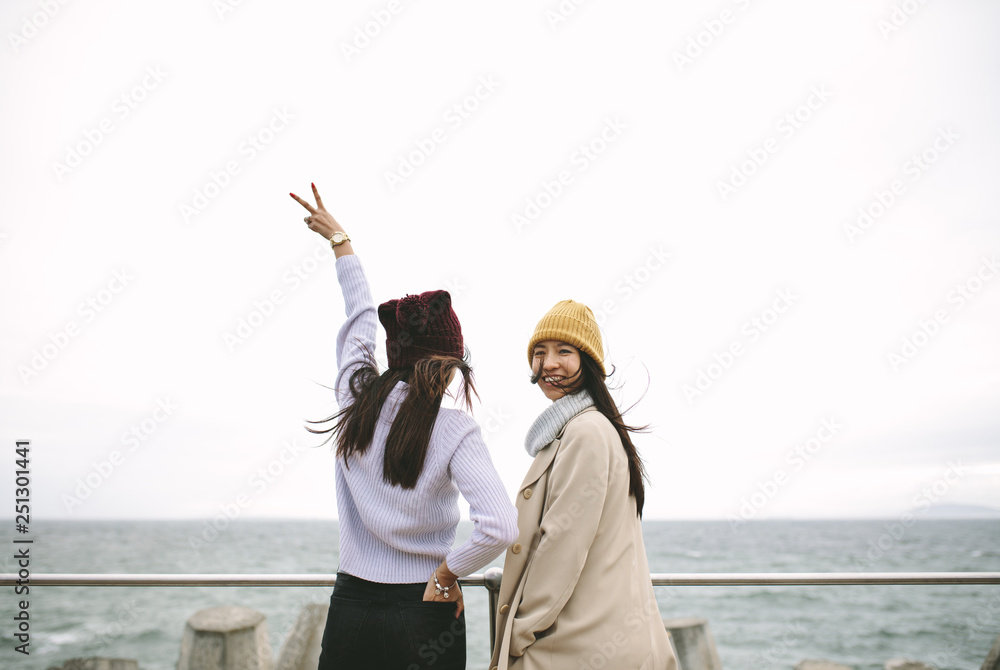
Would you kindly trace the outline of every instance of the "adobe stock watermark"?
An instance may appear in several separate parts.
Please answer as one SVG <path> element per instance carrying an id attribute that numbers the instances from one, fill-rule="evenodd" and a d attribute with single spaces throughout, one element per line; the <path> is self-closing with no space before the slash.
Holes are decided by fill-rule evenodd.
<path id="1" fill-rule="evenodd" d="M 716 188 L 724 203 L 769 161 L 770 157 L 780 149 L 782 142 L 788 142 L 829 100 L 833 94 L 824 83 L 810 88 L 810 92 L 802 103 L 792 110 L 779 117 L 774 126 L 780 138 L 768 137 L 759 145 L 746 150 L 747 158 L 731 166 L 728 179 L 716 181 Z"/>
<path id="2" fill-rule="evenodd" d="M 885 188 L 875 189 L 873 196 L 866 204 L 858 207 L 854 221 L 843 224 L 843 229 L 848 241 L 852 245 L 882 217 L 891 209 L 901 196 L 907 193 L 907 185 L 903 178 L 897 178 L 890 181 Z M 915 182 L 951 148 L 961 136 L 949 126 L 938 129 L 936 136 L 929 145 L 905 161 L 901 167 L 902 177 L 908 177 L 910 182 Z"/>
<path id="3" fill-rule="evenodd" d="M 137 452 L 179 408 L 168 397 L 156 399 L 154 409 L 145 417 L 131 426 L 122 433 L 120 440 L 127 450 L 114 449 L 108 454 L 107 458 L 91 462 L 91 469 L 84 476 L 76 478 L 73 493 L 64 493 L 61 498 L 66 511 L 71 514 L 87 500 L 117 471 L 125 464 L 128 454 Z"/>
<path id="4" fill-rule="evenodd" d="M 248 476 L 246 480 L 246 489 L 238 494 L 230 501 L 222 503 L 218 506 L 219 511 L 211 519 L 203 521 L 203 528 L 196 534 L 188 535 L 188 545 L 196 554 L 200 553 L 201 548 L 214 542 L 277 481 L 283 476 L 287 469 L 297 461 L 303 453 L 311 449 L 300 445 L 297 439 L 284 440 L 281 448 L 276 455 Z"/>
<path id="5" fill-rule="evenodd" d="M 292 264 L 281 276 L 281 283 L 289 288 L 273 288 L 260 298 L 255 299 L 250 310 L 240 315 L 234 328 L 223 333 L 223 340 L 229 352 L 234 354 L 240 346 L 244 344 L 264 325 L 277 310 L 278 306 L 284 304 L 289 294 L 295 291 L 319 270 L 324 262 L 334 257 L 334 252 L 330 245 L 324 242 L 316 245 L 314 249 L 300 260 Z"/>
<path id="6" fill-rule="evenodd" d="M 134 280 L 128 269 L 124 268 L 112 271 L 112 276 L 105 286 L 79 303 L 75 312 L 82 320 L 70 319 L 59 330 L 47 332 L 47 341 L 31 351 L 27 360 L 17 367 L 17 372 L 23 385 L 26 386 L 48 368 L 58 356 L 98 318 Z"/>
<path id="7" fill-rule="evenodd" d="M 943 475 L 921 489 L 912 500 L 914 511 L 904 512 L 897 521 L 883 524 L 884 531 L 877 538 L 868 540 L 868 549 L 863 557 L 854 559 L 855 567 L 862 572 L 894 548 L 899 541 L 906 535 L 907 529 L 914 525 L 918 516 L 924 514 L 934 504 L 946 496 L 951 489 L 971 468 L 956 460 L 948 462 L 948 466 Z"/>
<path id="8" fill-rule="evenodd" d="M 957 633 L 962 636 L 962 640 L 951 642 L 941 650 L 929 656 L 928 661 L 933 667 L 940 668 L 956 667 L 961 665 L 957 660 L 962 652 L 967 651 L 977 636 L 981 636 L 985 639 L 992 639 L 996 632 L 998 623 L 1000 619 L 1000 593 L 994 591 L 983 605 L 970 612 L 960 624 Z M 984 663 L 984 667 L 989 667 L 989 663 Z"/>
<path id="9" fill-rule="evenodd" d="M 741 336 L 733 339 L 727 348 L 713 355 L 713 361 L 704 367 L 697 369 L 693 383 L 685 383 L 681 389 L 690 406 L 694 404 L 695 399 L 704 395 L 729 370 L 735 365 L 736 360 L 746 353 L 748 346 L 758 341 L 764 333 L 768 332 L 795 303 L 799 296 L 793 295 L 790 288 L 777 291 L 769 306 L 764 308 L 760 313 L 744 322 L 740 330 Z"/>
<path id="10" fill-rule="evenodd" d="M 554 32 L 562 24 L 575 14 L 578 8 L 587 2 L 587 0 L 559 0 L 556 4 L 552 6 L 544 12 L 544 16 L 549 25 L 550 29 Z"/>
<path id="11" fill-rule="evenodd" d="M 281 661 L 288 658 L 302 658 L 308 656 L 311 650 L 310 643 L 310 636 L 300 635 L 290 636 L 296 629 L 305 630 L 314 630 L 323 624 L 327 611 L 319 612 L 309 605 L 328 605 L 330 597 L 325 593 L 310 592 L 305 598 L 299 600 L 294 609 L 299 611 L 299 615 L 294 619 L 290 619 L 280 631 L 269 627 L 271 649 L 281 649 L 280 655 L 274 668 L 286 668 L 289 663 Z M 265 664 L 258 667 L 270 667 Z"/>
<path id="12" fill-rule="evenodd" d="M 61 11 L 62 7 L 68 4 L 69 0 L 37 0 L 37 5 L 40 10 L 22 18 L 17 33 L 9 32 L 8 39 L 15 54 L 32 39 Z"/>
<path id="13" fill-rule="evenodd" d="M 604 125 L 593 137 L 577 146 L 568 158 L 569 165 L 557 170 L 550 179 L 545 179 L 533 193 L 525 198 L 525 204 L 522 209 L 513 213 L 510 218 L 516 231 L 521 234 L 524 228 L 535 221 L 574 183 L 576 176 L 586 171 L 595 161 L 606 153 L 611 145 L 621 137 L 623 131 L 630 126 L 618 116 L 604 120 Z"/>
<path id="14" fill-rule="evenodd" d="M 416 148 L 405 154 L 399 154 L 395 171 L 384 171 L 384 178 L 390 191 L 393 192 L 421 166 L 436 152 L 439 146 L 443 144 L 456 132 L 471 118 L 473 113 L 480 109 L 483 103 L 492 97 L 500 86 L 500 82 L 496 81 L 492 75 L 485 75 L 480 77 L 474 89 L 468 94 L 451 104 L 442 115 L 444 126 L 437 126 L 425 136 L 412 140 Z"/>
<path id="15" fill-rule="evenodd" d="M 377 38 L 384 32 L 402 10 L 401 0 L 389 0 L 384 9 L 378 9 L 370 11 L 370 19 L 355 27 L 352 38 L 348 41 L 341 41 L 340 46 L 341 51 L 347 63 L 351 63 L 354 58 L 360 55 Z"/>
<path id="16" fill-rule="evenodd" d="M 707 51 L 723 34 L 729 26 L 733 24 L 743 11 L 749 8 L 752 0 L 733 0 L 732 4 L 740 11 L 735 11 L 727 7 L 722 9 L 717 16 L 703 21 L 701 29 L 689 36 L 683 50 L 675 50 L 672 55 L 679 73 L 683 73 L 685 68 L 691 65 Z"/>
<path id="17" fill-rule="evenodd" d="M 486 408 L 487 415 L 485 419 L 476 421 L 481 427 L 481 431 L 484 442 L 488 445 L 492 437 L 500 431 L 507 423 L 510 418 L 504 406 Z"/>
<path id="18" fill-rule="evenodd" d="M 0 574 L 14 574 L 18 573 L 20 567 L 17 562 L 17 560 L 13 553 L 9 553 L 6 555 L 0 555 Z"/>
<path id="19" fill-rule="evenodd" d="M 227 15 L 233 12 L 239 7 L 243 5 L 244 0 L 213 0 L 212 7 L 220 21 L 225 19 Z"/>
<path id="20" fill-rule="evenodd" d="M 662 617 L 655 597 L 651 597 L 642 602 L 635 603 L 629 610 L 616 630 L 604 639 L 593 640 L 589 650 L 575 660 L 575 666 L 582 670 L 609 670 L 615 668 L 625 668 L 618 657 L 627 653 L 632 638 L 647 629 L 651 622 L 662 622 Z"/>
<path id="21" fill-rule="evenodd" d="M 603 505 L 610 476 L 624 478 L 629 476 L 627 463 L 623 461 L 616 461 L 609 470 L 609 474 L 595 474 L 558 504 L 547 509 L 541 525 L 541 536 L 535 551 L 536 557 L 544 555 L 549 551 L 558 551 L 567 545 L 559 541 L 564 533 L 571 533 L 574 525 L 583 516 L 585 524 L 590 524 L 592 533 L 600 513 L 600 509 Z M 530 489 L 526 492 L 530 496 Z"/>
<path id="22" fill-rule="evenodd" d="M 785 629 L 779 640 L 777 637 L 770 647 L 754 655 L 750 662 L 751 667 L 767 668 L 769 669 L 779 667 L 782 663 L 783 657 L 789 655 L 802 639 L 810 630 L 799 622 L 785 624 Z"/>
<path id="23" fill-rule="evenodd" d="M 464 640 L 466 632 L 465 624 L 459 619 L 454 619 L 445 630 L 433 637 L 427 638 L 426 642 L 419 647 L 417 654 L 427 664 L 422 667 L 431 668 L 436 662 L 442 658 L 449 648 L 453 647 L 455 643 Z M 410 664 L 408 668 L 418 668 L 417 664 Z"/>
<path id="24" fill-rule="evenodd" d="M 790 470 L 776 469 L 771 477 L 762 482 L 756 481 L 756 490 L 748 496 L 741 497 L 738 514 L 728 513 L 727 518 L 731 531 L 735 532 L 767 505 L 790 480 L 791 475 L 803 469 L 807 463 L 820 454 L 826 445 L 830 442 L 842 431 L 843 427 L 836 417 L 832 416 L 827 419 L 823 419 L 820 426 L 813 435 L 802 444 L 798 444 L 788 451 L 783 462 L 790 466 Z"/>
<path id="25" fill-rule="evenodd" d="M 453 275 L 439 279 L 434 283 L 430 285 L 435 288 L 439 288 L 448 292 L 452 300 L 452 304 L 455 304 L 455 300 L 465 292 L 468 288 L 465 277 L 461 275 Z"/>
<path id="26" fill-rule="evenodd" d="M 927 0 L 903 0 L 902 2 L 894 4 L 888 16 L 879 20 L 877 26 L 884 40 L 888 41 L 891 35 L 899 30 L 908 23 L 911 18 L 926 4 Z"/>
<path id="27" fill-rule="evenodd" d="M 235 177 L 264 150 L 275 141 L 278 136 L 288 128 L 290 123 L 296 117 L 284 106 L 272 108 L 271 115 L 258 130 L 245 137 L 238 147 L 235 156 L 226 161 L 219 170 L 209 170 L 207 179 L 193 189 L 191 200 L 182 202 L 177 206 L 184 223 L 188 223 L 195 217 L 201 214 L 232 182 Z"/>
<path id="28" fill-rule="evenodd" d="M 614 295 L 600 301 L 594 311 L 595 319 L 599 326 L 603 326 L 609 316 L 616 314 L 621 306 L 626 303 L 644 286 L 648 285 L 655 274 L 665 267 L 666 263 L 671 257 L 670 253 L 664 251 L 662 246 L 655 247 L 651 245 L 648 249 L 648 254 L 639 264 L 630 271 L 618 277 L 613 286 Z"/>
<path id="29" fill-rule="evenodd" d="M 169 74 L 161 69 L 161 65 L 152 65 L 146 67 L 140 80 L 134 85 L 129 87 L 112 101 L 109 112 L 93 127 L 87 127 L 81 132 L 82 138 L 65 146 L 63 158 L 52 162 L 52 168 L 58 182 L 62 183 L 66 177 L 82 165 L 85 158 L 91 155 L 149 96 L 151 92 L 159 88 Z"/>
<path id="30" fill-rule="evenodd" d="M 949 306 L 935 309 L 929 318 L 918 320 L 916 327 L 907 335 L 902 337 L 899 349 L 893 349 L 887 352 L 887 360 L 893 372 L 898 372 L 900 368 L 913 360 L 940 332 L 943 326 L 950 321 Z M 974 273 L 953 287 L 946 297 L 947 305 L 954 305 L 954 311 L 958 312 L 982 291 L 1000 270 L 996 254 L 989 258 L 982 257 L 980 264 Z"/>
<path id="31" fill-rule="evenodd" d="M 119 604 L 117 617 L 115 621 L 104 626 L 94 635 L 93 642 L 99 650 L 103 650 L 125 634 L 135 623 L 145 612 L 137 607 L 135 599 Z"/>

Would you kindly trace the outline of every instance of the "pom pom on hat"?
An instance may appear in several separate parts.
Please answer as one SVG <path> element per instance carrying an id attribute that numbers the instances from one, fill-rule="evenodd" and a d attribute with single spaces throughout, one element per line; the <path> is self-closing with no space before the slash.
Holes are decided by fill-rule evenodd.
<path id="1" fill-rule="evenodd" d="M 425 331 L 429 317 L 429 308 L 428 301 L 424 300 L 418 295 L 407 295 L 398 300 L 396 305 L 395 318 L 397 322 L 401 327 L 405 324 L 415 331 L 420 332 Z"/>

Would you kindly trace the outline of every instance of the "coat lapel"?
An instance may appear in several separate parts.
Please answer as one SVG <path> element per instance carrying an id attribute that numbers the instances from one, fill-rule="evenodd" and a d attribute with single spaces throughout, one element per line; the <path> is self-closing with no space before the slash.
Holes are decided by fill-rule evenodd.
<path id="1" fill-rule="evenodd" d="M 523 490 L 536 482 L 549 467 L 551 463 L 558 451 L 562 436 L 565 430 L 566 425 L 565 423 L 554 440 L 540 450 L 536 455 L 523 480 L 521 485 L 518 490 L 519 496 Z M 573 417 L 588 411 L 596 411 L 595 407 L 588 407 Z"/>
<path id="2" fill-rule="evenodd" d="M 558 437 L 538 452 L 532 462 L 526 474 L 518 491 L 519 496 L 522 490 L 534 484 L 549 467 L 558 449 L 560 439 Z"/>

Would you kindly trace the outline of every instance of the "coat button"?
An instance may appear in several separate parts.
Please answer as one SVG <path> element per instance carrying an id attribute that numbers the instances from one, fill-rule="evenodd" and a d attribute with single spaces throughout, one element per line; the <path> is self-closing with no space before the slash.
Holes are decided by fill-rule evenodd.
<path id="1" fill-rule="evenodd" d="M 509 605 L 505 604 L 499 609 L 500 614 L 505 614 L 510 610 Z"/>
<path id="2" fill-rule="evenodd" d="M 520 543 L 515 543 L 511 548 L 512 553 L 517 554 L 521 553 L 520 552 L 522 547 Z"/>
<path id="3" fill-rule="evenodd" d="M 526 500 L 530 498 L 532 494 L 532 488 L 528 488 L 523 491 L 523 496 Z"/>

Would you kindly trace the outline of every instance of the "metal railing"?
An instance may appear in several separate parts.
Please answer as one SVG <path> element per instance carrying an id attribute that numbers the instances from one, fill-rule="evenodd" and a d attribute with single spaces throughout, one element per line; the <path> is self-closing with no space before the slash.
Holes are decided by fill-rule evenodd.
<path id="1" fill-rule="evenodd" d="M 653 586 L 750 586 L 773 585 L 903 585 L 954 584 L 1000 584 L 1000 572 L 925 572 L 851 573 L 654 573 L 650 574 Z M 105 573 L 83 574 L 54 574 L 32 574 L 23 582 L 35 586 L 139 586 L 162 587 L 217 586 L 333 586 L 336 581 L 336 574 L 176 574 L 172 573 L 152 574 L 123 574 Z M 476 574 L 460 579 L 461 586 L 482 586 L 487 588 L 489 596 L 491 648 L 495 642 L 495 621 L 502 569 L 492 567 L 483 574 Z M 0 586 L 14 586 L 20 583 L 18 574 L 0 574 Z"/>

